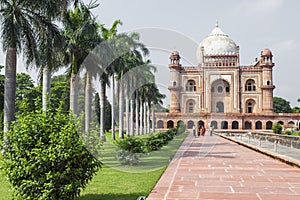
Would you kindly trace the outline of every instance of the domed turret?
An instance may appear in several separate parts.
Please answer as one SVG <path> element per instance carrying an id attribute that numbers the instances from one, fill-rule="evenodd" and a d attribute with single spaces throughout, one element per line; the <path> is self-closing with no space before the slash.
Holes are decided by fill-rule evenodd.
<path id="1" fill-rule="evenodd" d="M 270 57 L 272 57 L 273 56 L 271 50 L 267 48 L 268 49 L 266 49 L 261 52 L 261 56 Z"/>
<path id="2" fill-rule="evenodd" d="M 273 56 L 271 50 L 267 48 L 268 49 L 266 49 L 262 51 L 261 52 L 261 63 L 272 63 L 272 58 Z"/>

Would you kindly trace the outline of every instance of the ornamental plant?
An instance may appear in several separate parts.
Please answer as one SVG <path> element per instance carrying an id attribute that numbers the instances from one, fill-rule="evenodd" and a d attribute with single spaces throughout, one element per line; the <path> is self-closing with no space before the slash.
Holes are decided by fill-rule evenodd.
<path id="1" fill-rule="evenodd" d="M 276 134 L 281 134 L 282 132 L 282 128 L 281 124 L 277 123 L 273 125 L 272 128 L 273 132 Z"/>
<path id="2" fill-rule="evenodd" d="M 11 125 L 11 130 L 7 132 L 9 143 L 6 152 L 6 157 L 4 165 L 4 170 L 11 184 L 14 191 L 14 197 L 17 199 L 40 200 L 44 199 L 53 200 L 70 200 L 80 195 L 80 190 L 84 189 L 93 176 L 101 166 L 101 163 L 86 149 L 77 129 L 73 117 L 70 115 L 63 114 L 62 109 L 44 112 L 42 110 L 28 112 L 26 108 Z"/>

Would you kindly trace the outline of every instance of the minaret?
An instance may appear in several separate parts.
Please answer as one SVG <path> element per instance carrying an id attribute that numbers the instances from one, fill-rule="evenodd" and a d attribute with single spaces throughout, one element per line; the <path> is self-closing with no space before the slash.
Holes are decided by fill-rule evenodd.
<path id="1" fill-rule="evenodd" d="M 265 112 L 272 113 L 273 111 L 273 91 L 275 88 L 275 86 L 273 84 L 273 79 L 272 72 L 274 65 L 274 63 L 272 63 L 272 56 L 273 58 L 272 52 L 268 49 L 266 49 L 261 52 L 261 57 L 260 64 L 262 68 L 262 88 L 261 86 L 262 94 L 262 101 L 263 99 L 262 111 Z"/>
<path id="2" fill-rule="evenodd" d="M 175 51 L 173 51 L 170 56 L 170 62 L 169 66 L 170 72 L 170 81 L 171 85 L 167 88 L 170 90 L 170 96 L 171 94 L 170 101 L 170 113 L 176 113 L 181 112 L 180 107 L 180 99 L 179 95 L 180 91 L 180 71 L 181 69 L 180 58 L 179 52 Z"/>

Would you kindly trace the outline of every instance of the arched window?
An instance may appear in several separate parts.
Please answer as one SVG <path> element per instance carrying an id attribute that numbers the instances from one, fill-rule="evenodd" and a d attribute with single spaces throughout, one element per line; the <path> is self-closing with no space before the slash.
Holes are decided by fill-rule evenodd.
<path id="1" fill-rule="evenodd" d="M 222 102 L 217 102 L 216 107 L 216 112 L 220 113 L 224 113 L 224 103 Z"/>
<path id="2" fill-rule="evenodd" d="M 284 125 L 284 122 L 283 121 L 279 121 L 278 122 L 280 125 Z"/>
<path id="3" fill-rule="evenodd" d="M 248 121 L 246 121 L 245 124 L 245 129 L 250 130 L 252 129 L 252 123 Z"/>
<path id="4" fill-rule="evenodd" d="M 211 124 L 212 127 L 213 125 L 214 129 L 216 129 L 218 128 L 218 124 L 217 121 L 212 121 Z"/>
<path id="5" fill-rule="evenodd" d="M 167 123 L 167 128 L 174 128 L 174 122 L 171 120 L 170 119 Z"/>
<path id="6" fill-rule="evenodd" d="M 230 91 L 230 87 L 228 86 L 225 87 L 226 93 L 229 93 Z"/>
<path id="7" fill-rule="evenodd" d="M 221 128 L 224 129 L 228 129 L 228 122 L 226 121 L 222 121 L 221 124 Z"/>
<path id="8" fill-rule="evenodd" d="M 255 124 L 255 129 L 262 129 L 262 122 L 261 121 L 257 121 Z"/>
<path id="9" fill-rule="evenodd" d="M 295 127 L 295 123 L 293 121 L 289 121 L 291 122 L 288 122 L 288 126 L 291 128 L 294 128 Z"/>
<path id="10" fill-rule="evenodd" d="M 222 93 L 223 91 L 223 85 L 222 87 L 221 85 L 217 87 L 217 89 L 218 93 Z"/>
<path id="11" fill-rule="evenodd" d="M 178 120 L 180 121 L 177 121 L 177 127 L 182 126 L 180 125 L 185 125 L 183 121 L 182 120 Z"/>
<path id="12" fill-rule="evenodd" d="M 271 83 L 268 79 L 267 84 L 268 85 L 272 84 Z"/>
<path id="13" fill-rule="evenodd" d="M 194 113 L 195 103 L 193 100 L 189 100 L 188 102 L 187 100 L 187 109 L 186 109 L 188 113 Z"/>
<path id="14" fill-rule="evenodd" d="M 233 121 L 232 124 L 232 129 L 239 129 L 239 123 L 237 121 Z"/>
<path id="15" fill-rule="evenodd" d="M 201 126 L 199 127 L 204 126 L 204 122 L 201 120 L 199 121 L 198 122 L 198 126 Z"/>
<path id="16" fill-rule="evenodd" d="M 273 125 L 273 122 L 271 121 L 267 121 L 266 124 L 266 128 L 267 130 L 271 130 Z"/>
<path id="17" fill-rule="evenodd" d="M 255 91 L 256 89 L 255 81 L 252 79 L 250 79 L 246 81 L 245 90 L 246 91 Z"/>
<path id="18" fill-rule="evenodd" d="M 188 80 L 186 86 L 186 91 L 196 91 L 196 82 L 193 80 Z"/>
<path id="19" fill-rule="evenodd" d="M 164 128 L 164 122 L 161 120 L 160 119 L 157 123 L 157 128 Z"/>
<path id="20" fill-rule="evenodd" d="M 248 100 L 246 103 L 246 113 L 253 113 L 254 111 L 255 101 L 253 100 Z"/>
<path id="21" fill-rule="evenodd" d="M 194 122 L 190 120 L 190 121 L 187 122 L 187 127 L 188 129 L 192 129 L 194 125 Z"/>

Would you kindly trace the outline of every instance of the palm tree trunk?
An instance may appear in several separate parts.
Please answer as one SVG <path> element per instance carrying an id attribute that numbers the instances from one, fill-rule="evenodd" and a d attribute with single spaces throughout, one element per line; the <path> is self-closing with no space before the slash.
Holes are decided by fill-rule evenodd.
<path id="1" fill-rule="evenodd" d="M 151 133 L 150 132 L 150 119 L 151 109 L 150 111 L 151 107 L 151 104 L 149 103 L 147 103 L 147 134 Z"/>
<path id="2" fill-rule="evenodd" d="M 154 134 L 155 130 L 155 123 L 156 125 L 155 120 L 155 109 L 153 108 L 151 109 L 152 113 L 152 131 Z"/>
<path id="3" fill-rule="evenodd" d="M 134 95 L 131 95 L 130 102 L 130 130 L 129 132 L 131 136 L 134 136 Z"/>
<path id="4" fill-rule="evenodd" d="M 88 134 L 90 130 L 91 113 L 91 102 L 92 98 L 91 89 L 91 75 L 89 71 L 86 72 L 86 77 L 85 94 L 85 132 Z"/>
<path id="5" fill-rule="evenodd" d="M 119 80 L 119 138 L 124 138 L 124 126 L 123 119 L 124 121 L 123 116 L 124 112 L 122 111 L 124 110 L 123 105 L 123 99 L 124 101 L 123 96 L 124 96 L 123 91 L 124 93 L 123 88 L 123 81 L 121 80 Z"/>
<path id="6" fill-rule="evenodd" d="M 71 75 L 70 84 L 70 110 L 75 114 L 77 114 L 77 107 L 78 97 L 77 99 L 78 95 L 78 84 L 77 75 L 72 73 Z"/>
<path id="7" fill-rule="evenodd" d="M 70 109 L 75 115 L 77 114 L 78 94 L 78 84 L 77 73 L 75 73 L 75 71 L 77 68 L 77 64 L 74 53 L 72 56 L 72 69 L 70 83 Z"/>
<path id="8" fill-rule="evenodd" d="M 47 109 L 47 105 L 49 98 L 50 100 L 50 89 L 51 85 L 50 87 L 51 79 L 51 71 L 48 66 L 45 66 L 43 69 L 43 74 L 42 97 L 42 108 L 45 113 Z"/>
<path id="9" fill-rule="evenodd" d="M 115 112 L 115 121 L 119 123 L 119 87 L 120 89 L 119 85 L 119 81 L 115 76 L 115 88 L 116 86 L 115 91 L 115 97 L 114 95 L 115 99 L 115 109 L 116 107 Z"/>
<path id="10" fill-rule="evenodd" d="M 141 97 L 140 100 L 140 134 L 143 134 L 143 103 Z"/>
<path id="11" fill-rule="evenodd" d="M 146 100 L 143 104 L 143 110 L 144 108 L 143 115 L 143 131 L 146 135 L 147 131 L 147 130 L 146 125 L 147 127 L 146 120 L 146 112 L 147 114 L 146 107 Z"/>
<path id="12" fill-rule="evenodd" d="M 139 98 L 138 91 L 135 91 L 135 100 L 136 106 L 135 104 L 136 108 L 135 110 L 136 112 L 135 116 L 136 120 L 136 135 L 139 135 L 140 134 L 139 129 Z"/>
<path id="13" fill-rule="evenodd" d="M 126 127 L 125 131 L 126 129 L 126 134 L 130 135 L 129 132 L 129 128 L 130 130 L 129 125 L 129 97 L 126 91 L 125 98 L 125 105 L 126 119 Z"/>
<path id="14" fill-rule="evenodd" d="M 6 54 L 5 78 L 4 93 L 4 127 L 3 144 L 2 155 L 5 155 L 5 153 L 8 147 L 8 143 L 9 141 L 8 137 L 6 133 L 10 128 L 11 123 L 15 118 L 14 113 L 15 115 L 15 104 L 16 84 L 16 74 L 17 56 L 17 52 L 16 48 L 8 48 Z"/>
<path id="15" fill-rule="evenodd" d="M 104 133 L 105 127 L 105 111 L 106 95 L 106 84 L 104 80 L 100 78 L 100 139 L 101 141 L 105 141 L 105 137 Z"/>
<path id="16" fill-rule="evenodd" d="M 111 91 L 112 97 L 111 112 L 111 128 L 112 136 L 112 140 L 115 140 L 115 125 L 114 127 L 115 123 L 115 94 L 114 96 L 115 92 L 115 78 L 113 74 L 112 77 L 112 82 Z"/>

